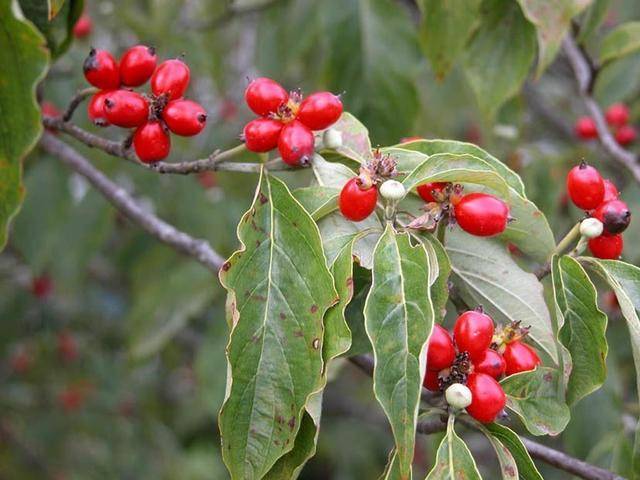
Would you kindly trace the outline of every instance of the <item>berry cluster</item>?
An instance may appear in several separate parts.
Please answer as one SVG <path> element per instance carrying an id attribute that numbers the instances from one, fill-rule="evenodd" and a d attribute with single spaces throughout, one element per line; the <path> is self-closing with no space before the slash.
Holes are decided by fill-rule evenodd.
<path id="1" fill-rule="evenodd" d="M 636 141 L 637 133 L 634 127 L 628 123 L 630 115 L 628 107 L 622 103 L 617 103 L 610 106 L 605 113 L 605 118 L 617 142 L 621 145 L 626 146 Z M 581 116 L 576 122 L 574 128 L 576 135 L 583 140 L 590 140 L 598 138 L 598 134 L 595 121 L 591 116 Z"/>
<path id="2" fill-rule="evenodd" d="M 445 391 L 453 384 L 462 384 L 467 386 L 471 394 L 471 400 L 466 406 L 467 413 L 479 421 L 486 423 L 493 422 L 505 406 L 506 397 L 498 381 L 501 377 L 535 369 L 541 362 L 535 350 L 521 340 L 529 331 L 515 323 L 495 331 L 493 320 L 479 308 L 464 312 L 456 320 L 452 337 L 446 329 L 439 325 L 435 325 L 428 343 L 426 371 L 423 386 L 432 391 Z"/>
<path id="3" fill-rule="evenodd" d="M 245 100 L 250 109 L 260 117 L 249 122 L 244 128 L 242 136 L 248 150 L 260 153 L 271 151 L 277 147 L 283 162 L 295 166 L 307 164 L 313 155 L 315 140 L 313 131 L 324 130 L 336 122 L 342 114 L 343 106 L 339 97 L 329 92 L 316 92 L 303 99 L 299 91 L 287 92 L 280 84 L 269 78 L 257 78 L 250 83 L 245 92 Z"/>
<path id="4" fill-rule="evenodd" d="M 86 37 L 90 35 L 92 31 L 93 27 L 93 22 L 91 18 L 88 13 L 84 12 L 78 19 L 73 28 L 73 34 L 76 38 L 81 39 Z"/>
<path id="5" fill-rule="evenodd" d="M 133 146 L 140 160 L 145 163 L 154 163 L 167 157 L 171 147 L 169 131 L 181 136 L 192 136 L 201 132 L 206 124 L 207 114 L 203 107 L 195 102 L 182 98 L 189 84 L 190 78 L 190 68 L 180 59 L 168 59 L 156 67 L 157 60 L 154 48 L 141 45 L 137 45 L 128 49 L 118 63 L 109 51 L 92 49 L 83 66 L 85 77 L 90 84 L 100 89 L 91 99 L 88 106 L 88 116 L 93 123 L 100 126 L 113 125 L 124 128 L 136 128 L 133 138 Z M 141 94 L 130 89 L 144 84 L 151 79 L 151 94 Z"/>
<path id="6" fill-rule="evenodd" d="M 591 253 L 598 258 L 607 259 L 616 259 L 621 255 L 623 248 L 622 232 L 627 228 L 631 220 L 631 214 L 626 203 L 619 199 L 619 193 L 614 183 L 608 179 L 603 179 L 600 173 L 597 169 L 582 162 L 581 164 L 572 168 L 567 175 L 566 185 L 569 196 L 576 206 L 586 211 L 590 217 L 599 220 L 602 224 L 602 231 L 596 235 L 591 235 L 588 244 Z"/>
<path id="7" fill-rule="evenodd" d="M 435 182 L 419 185 L 416 191 L 427 204 L 428 210 L 437 220 L 446 213 L 451 221 L 455 221 L 464 231 L 473 235 L 486 237 L 501 234 L 506 228 L 508 223 L 511 219 L 509 213 L 509 208 L 507 204 L 495 196 L 489 194 L 476 192 L 463 195 L 461 186 L 442 182 Z"/>

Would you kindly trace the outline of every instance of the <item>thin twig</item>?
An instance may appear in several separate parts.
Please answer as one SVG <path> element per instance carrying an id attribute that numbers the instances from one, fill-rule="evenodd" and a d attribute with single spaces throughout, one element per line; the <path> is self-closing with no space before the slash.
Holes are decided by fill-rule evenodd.
<path id="1" fill-rule="evenodd" d="M 113 182 L 106 176 L 98 170 L 85 158 L 74 149 L 51 134 L 45 133 L 39 143 L 44 150 L 53 155 L 70 168 L 85 178 L 111 203 L 123 214 L 150 234 L 180 252 L 194 258 L 211 271 L 217 272 L 224 263 L 224 259 L 212 249 L 211 245 L 205 240 L 194 238 L 155 216 L 155 215 L 143 209 L 127 191 Z"/>
<path id="2" fill-rule="evenodd" d="M 45 127 L 65 133 L 86 145 L 103 151 L 109 154 L 126 160 L 149 170 L 164 174 L 192 174 L 207 171 L 229 171 L 249 173 L 255 173 L 260 171 L 262 164 L 258 163 L 241 163 L 229 161 L 234 156 L 246 150 L 243 144 L 223 152 L 215 152 L 207 158 L 203 159 L 173 163 L 165 162 L 159 162 L 151 164 L 146 164 L 139 161 L 132 150 L 126 147 L 125 142 L 108 140 L 85 130 L 72 123 L 63 121 L 62 118 L 45 116 L 42 123 Z M 264 164 L 265 168 L 271 171 L 294 170 L 301 168 L 288 165 L 278 158 Z"/>
<path id="3" fill-rule="evenodd" d="M 564 52 L 573 70 L 578 86 L 579 92 L 585 106 L 595 122 L 599 136 L 599 140 L 603 147 L 614 160 L 627 169 L 633 176 L 636 182 L 640 183 L 640 166 L 636 155 L 620 146 L 608 129 L 604 116 L 600 107 L 593 98 L 591 92 L 594 72 L 589 59 L 586 55 L 585 51 L 580 49 L 570 35 L 567 35 L 562 44 Z"/>
<path id="4" fill-rule="evenodd" d="M 68 122 L 72 117 L 74 113 L 77 108 L 85 99 L 94 94 L 98 92 L 98 88 L 90 87 L 85 89 L 78 91 L 72 99 L 64 113 L 61 116 L 63 121 Z"/>

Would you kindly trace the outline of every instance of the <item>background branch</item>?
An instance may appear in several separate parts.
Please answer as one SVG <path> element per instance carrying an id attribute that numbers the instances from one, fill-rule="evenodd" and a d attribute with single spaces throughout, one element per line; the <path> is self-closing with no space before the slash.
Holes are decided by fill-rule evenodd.
<path id="1" fill-rule="evenodd" d="M 113 182 L 73 148 L 49 133 L 45 133 L 40 141 L 41 148 L 59 159 L 63 163 L 86 179 L 112 204 L 124 215 L 160 241 L 172 247 L 178 251 L 194 258 L 211 271 L 217 272 L 225 261 L 213 248 L 206 240 L 194 238 L 155 216 L 151 213 L 144 210 L 126 190 Z"/>

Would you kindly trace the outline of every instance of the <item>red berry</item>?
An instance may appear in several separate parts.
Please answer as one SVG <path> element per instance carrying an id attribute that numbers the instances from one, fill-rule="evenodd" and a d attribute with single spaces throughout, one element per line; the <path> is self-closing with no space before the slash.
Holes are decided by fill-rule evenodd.
<path id="1" fill-rule="evenodd" d="M 93 25 L 92 21 L 90 17 L 87 13 L 83 13 L 79 18 L 73 28 L 73 33 L 76 38 L 83 38 L 87 36 L 91 33 Z"/>
<path id="2" fill-rule="evenodd" d="M 76 338 L 68 331 L 64 331 L 59 333 L 57 339 L 57 349 L 59 357 L 66 363 L 70 363 L 74 361 L 78 358 L 79 354 Z"/>
<path id="3" fill-rule="evenodd" d="M 196 135 L 202 131 L 206 124 L 207 114 L 204 108 L 199 104 L 193 101 L 183 99 L 170 101 L 163 111 L 162 116 L 170 130 L 177 135 L 186 136 L 191 136 Z"/>
<path id="4" fill-rule="evenodd" d="M 615 133 L 615 139 L 619 144 L 624 146 L 630 144 L 634 142 L 637 136 L 636 130 L 633 126 L 629 125 L 624 125 L 618 129 Z"/>
<path id="5" fill-rule="evenodd" d="M 423 386 L 431 391 L 440 391 L 439 382 L 438 371 L 432 370 L 427 370 L 423 382 Z"/>
<path id="6" fill-rule="evenodd" d="M 578 119 L 574 127 L 575 132 L 577 136 L 581 139 L 585 140 L 589 140 L 598 138 L 598 134 L 597 129 L 595 122 L 592 118 L 587 116 L 583 116 Z"/>
<path id="7" fill-rule="evenodd" d="M 468 414 L 477 420 L 483 423 L 489 423 L 493 421 L 503 409 L 506 403 L 506 397 L 499 383 L 492 377 L 483 373 L 473 373 L 468 376 L 467 385 L 472 394 L 472 402 L 466 409 Z"/>
<path id="8" fill-rule="evenodd" d="M 588 245 L 591 252 L 595 257 L 602 259 L 618 259 L 623 251 L 624 244 L 622 235 L 618 235 L 608 236 L 603 235 L 589 240 Z"/>
<path id="9" fill-rule="evenodd" d="M 156 61 L 157 59 L 154 47 L 149 47 L 142 45 L 137 45 L 128 49 L 123 55 L 120 61 L 120 77 L 123 85 L 134 87 L 139 86 L 147 82 L 153 73 L 156 67 Z"/>
<path id="10" fill-rule="evenodd" d="M 189 85 L 190 77 L 190 72 L 189 68 L 185 63 L 178 59 L 172 59 L 164 62 L 159 65 L 151 77 L 151 87 L 153 94 L 158 95 L 167 94 L 170 100 L 178 99 L 183 95 Z"/>
<path id="11" fill-rule="evenodd" d="M 147 101 L 143 96 L 136 92 L 127 90 L 116 90 L 106 95 L 104 102 L 104 112 L 108 122 L 119 127 L 128 128 L 138 127 L 146 122 L 149 116 L 149 105 Z"/>
<path id="12" fill-rule="evenodd" d="M 492 318 L 480 311 L 472 310 L 463 313 L 458 317 L 454 326 L 454 340 L 459 352 L 468 352 L 472 360 L 479 359 L 482 354 L 488 349 L 492 341 L 494 330 L 494 324 Z"/>
<path id="13" fill-rule="evenodd" d="M 606 202 L 617 199 L 619 195 L 619 191 L 615 185 L 612 181 L 608 179 L 604 179 L 604 196 L 602 202 Z"/>
<path id="14" fill-rule="evenodd" d="M 243 132 L 243 136 L 247 149 L 254 152 L 267 152 L 277 147 L 279 138 L 284 125 L 278 120 L 266 118 L 257 118 L 248 123 L 245 127 Z"/>
<path id="15" fill-rule="evenodd" d="M 425 202 L 435 202 L 437 201 L 433 194 L 436 193 L 441 193 L 444 188 L 449 184 L 445 182 L 432 182 L 419 185 L 417 188 L 417 192 L 420 196 Z"/>
<path id="16" fill-rule="evenodd" d="M 142 162 L 147 163 L 154 163 L 163 159 L 169 155 L 171 144 L 169 134 L 159 122 L 155 121 L 151 121 L 146 123 L 138 128 L 135 133 L 133 139 L 133 145 L 137 155 Z"/>
<path id="17" fill-rule="evenodd" d="M 120 80 L 118 65 L 112 54 L 105 50 L 97 50 L 92 48 L 83 65 L 83 69 L 86 80 L 92 85 L 98 88 L 107 90 L 119 88 Z"/>
<path id="18" fill-rule="evenodd" d="M 525 343 L 518 341 L 514 341 L 507 344 L 503 353 L 503 357 L 506 364 L 506 368 L 505 372 L 507 376 L 526 371 L 534 370 L 537 366 L 541 364 L 541 361 L 534 349 Z"/>
<path id="19" fill-rule="evenodd" d="M 477 373 L 484 373 L 491 376 L 497 380 L 505 373 L 506 365 L 505 359 L 497 352 L 491 349 L 487 349 L 473 362 L 474 366 L 474 371 Z"/>
<path id="20" fill-rule="evenodd" d="M 302 101 L 299 107 L 297 115 L 297 119 L 312 130 L 322 130 L 327 128 L 336 122 L 340 117 L 343 110 L 343 106 L 339 97 L 329 92 L 318 92 L 310 95 Z"/>
<path id="21" fill-rule="evenodd" d="M 631 214 L 626 203 L 617 199 L 602 203 L 593 213 L 592 216 L 603 222 L 604 232 L 605 236 L 622 233 L 628 226 L 631 220 Z"/>
<path id="22" fill-rule="evenodd" d="M 507 225 L 509 217 L 509 208 L 503 201 L 492 195 L 483 193 L 472 193 L 462 197 L 454 206 L 454 213 L 456 221 L 463 230 L 473 235 L 480 236 L 491 236 L 499 234 L 503 232 Z"/>
<path id="23" fill-rule="evenodd" d="M 427 356 L 427 369 L 437 371 L 442 370 L 451 366 L 455 359 L 456 354 L 454 344 L 448 331 L 440 325 L 435 324 L 428 343 Z"/>
<path id="24" fill-rule="evenodd" d="M 53 103 L 46 101 L 44 101 L 41 106 L 41 110 L 43 115 L 50 117 L 55 117 L 60 116 L 61 112 L 60 111 Z"/>
<path id="25" fill-rule="evenodd" d="M 217 185 L 217 181 L 216 174 L 211 171 L 205 171 L 197 173 L 197 179 L 199 183 L 204 189 L 208 190 L 213 188 Z"/>
<path id="26" fill-rule="evenodd" d="M 344 217 L 355 222 L 361 221 L 368 217 L 374 210 L 376 206 L 378 194 L 376 186 L 372 186 L 366 189 L 361 188 L 358 176 L 347 181 L 341 191 L 339 198 L 339 208 Z"/>
<path id="27" fill-rule="evenodd" d="M 278 142 L 278 147 L 282 160 L 286 163 L 294 166 L 308 163 L 314 152 L 314 136 L 311 130 L 299 121 L 295 120 L 283 126 Z"/>
<path id="28" fill-rule="evenodd" d="M 106 98 L 114 91 L 110 91 L 100 91 L 92 96 L 88 104 L 87 110 L 88 118 L 97 126 L 105 127 L 109 125 L 104 109 Z"/>
<path id="29" fill-rule="evenodd" d="M 245 91 L 245 100 L 250 109 L 257 114 L 263 116 L 267 116 L 271 113 L 277 112 L 278 108 L 287 102 L 289 98 L 287 91 L 278 83 L 271 79 L 262 77 L 257 78 L 250 82 Z"/>
<path id="30" fill-rule="evenodd" d="M 628 108 L 625 104 L 621 103 L 615 103 L 608 107 L 605 113 L 605 117 L 608 124 L 613 127 L 620 127 L 625 125 L 628 123 L 630 114 Z"/>
<path id="31" fill-rule="evenodd" d="M 32 279 L 31 290 L 32 294 L 39 299 L 43 299 L 49 296 L 53 291 L 54 284 L 52 279 L 47 274 L 43 274 Z"/>
<path id="32" fill-rule="evenodd" d="M 30 350 L 24 345 L 20 344 L 11 355 L 9 359 L 9 365 L 11 370 L 17 374 L 21 375 L 27 373 L 31 367 L 33 363 L 33 358 Z"/>
<path id="33" fill-rule="evenodd" d="M 582 162 L 581 164 L 572 168 L 567 175 L 566 184 L 569 195 L 574 204 L 581 209 L 588 210 L 598 207 L 603 200 L 605 191 L 604 182 L 598 170 L 597 169 Z"/>
<path id="34" fill-rule="evenodd" d="M 58 401 L 63 410 L 67 413 L 74 412 L 78 410 L 83 406 L 85 398 L 84 392 L 80 388 L 73 386 L 69 386 L 58 395 Z"/>

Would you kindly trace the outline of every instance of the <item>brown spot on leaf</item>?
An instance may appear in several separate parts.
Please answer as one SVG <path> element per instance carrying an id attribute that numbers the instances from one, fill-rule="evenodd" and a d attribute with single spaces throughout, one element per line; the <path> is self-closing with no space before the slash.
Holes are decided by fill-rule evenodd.
<path id="1" fill-rule="evenodd" d="M 280 441 L 276 439 L 274 440 L 274 444 L 278 446 L 280 445 Z"/>
<path id="2" fill-rule="evenodd" d="M 279 413 L 275 418 L 276 422 L 280 424 L 284 423 L 284 419 Z"/>
<path id="3" fill-rule="evenodd" d="M 226 272 L 231 268 L 231 266 L 230 262 L 226 261 L 222 266 L 222 270 Z"/>
<path id="4" fill-rule="evenodd" d="M 543 380 L 546 382 L 552 382 L 553 378 L 553 375 L 549 372 L 543 376 Z"/>
<path id="5" fill-rule="evenodd" d="M 281 320 L 285 320 L 286 319 L 286 315 L 282 312 L 280 312 L 279 316 Z"/>
<path id="6" fill-rule="evenodd" d="M 320 344 L 320 340 L 317 338 L 315 338 L 312 343 L 312 347 L 316 350 L 318 349 Z"/>
<path id="7" fill-rule="evenodd" d="M 294 428 L 296 423 L 296 419 L 293 415 L 287 423 L 291 431 L 293 431 Z"/>
<path id="8" fill-rule="evenodd" d="M 261 336 L 257 334 L 252 336 L 251 340 L 253 343 L 257 343 L 261 337 Z"/>
<path id="9" fill-rule="evenodd" d="M 267 300 L 267 297 L 262 295 L 256 294 L 252 297 L 257 301 L 264 302 Z"/>
<path id="10" fill-rule="evenodd" d="M 252 427 L 249 432 L 251 436 L 257 437 L 258 436 L 258 432 L 254 429 Z"/>
<path id="11" fill-rule="evenodd" d="M 303 337 L 304 335 L 304 334 L 301 330 L 297 330 L 293 332 L 294 336 L 297 337 Z"/>
<path id="12" fill-rule="evenodd" d="M 259 196 L 259 200 L 261 204 L 264 204 L 268 202 L 268 198 L 261 192 Z"/>
<path id="13" fill-rule="evenodd" d="M 349 287 L 353 286 L 353 277 L 348 277 L 346 280 L 346 285 Z"/>
<path id="14" fill-rule="evenodd" d="M 258 238 L 256 241 L 256 248 L 260 247 L 261 243 L 261 242 Z"/>
<path id="15" fill-rule="evenodd" d="M 314 314 L 318 311 L 318 306 L 314 304 L 313 304 L 310 309 L 310 311 L 313 315 Z"/>
<path id="16" fill-rule="evenodd" d="M 512 466 L 506 466 L 505 469 L 505 473 L 510 477 L 515 478 L 516 476 L 515 472 Z"/>

